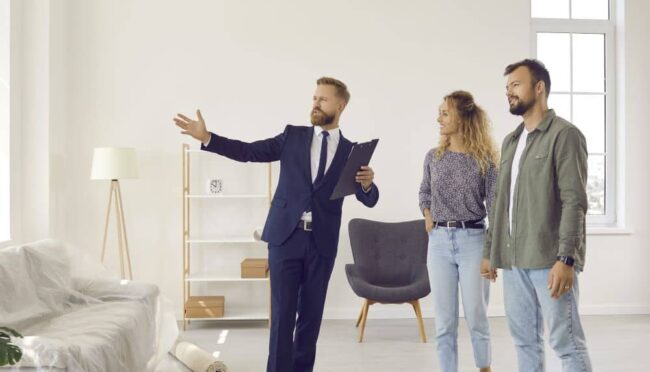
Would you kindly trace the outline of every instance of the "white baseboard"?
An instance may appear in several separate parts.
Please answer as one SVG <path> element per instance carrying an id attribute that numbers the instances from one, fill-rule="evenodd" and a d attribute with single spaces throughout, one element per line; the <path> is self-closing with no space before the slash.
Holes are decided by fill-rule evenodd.
<path id="1" fill-rule="evenodd" d="M 580 315 L 650 315 L 650 305 L 628 305 L 607 304 L 603 305 L 588 305 L 580 306 Z M 386 305 L 378 304 L 370 307 L 369 312 L 369 319 L 409 319 L 415 316 L 414 312 L 411 306 L 407 304 L 399 305 Z M 352 319 L 356 320 L 359 315 L 361 303 L 358 308 L 333 309 L 324 311 L 324 319 Z M 505 317 L 505 309 L 502 307 L 490 307 L 488 310 L 488 317 Z M 422 308 L 423 318 L 433 318 L 433 310 L 430 308 Z M 463 316 L 461 307 L 461 317 Z"/>
<path id="2" fill-rule="evenodd" d="M 606 304 L 604 305 L 588 305 L 580 306 L 580 313 L 583 315 L 650 315 L 650 305 L 640 305 L 642 304 L 630 305 Z"/>
<path id="3" fill-rule="evenodd" d="M 591 315 L 650 315 L 650 305 L 626 305 L 608 304 L 606 305 L 588 305 L 580 306 L 580 315 Z M 369 319 L 413 319 L 415 315 L 411 306 L 407 304 L 402 305 L 374 305 L 370 307 L 369 314 Z M 356 320 L 360 311 L 361 305 L 357 308 L 336 309 L 326 310 L 323 319 L 342 320 Z M 505 317 L 505 312 L 503 307 L 490 307 L 488 310 L 488 317 Z M 433 310 L 429 308 L 422 308 L 423 318 L 433 318 Z M 177 314 L 178 321 L 182 323 L 182 314 Z M 461 307 L 461 317 L 463 316 Z"/>

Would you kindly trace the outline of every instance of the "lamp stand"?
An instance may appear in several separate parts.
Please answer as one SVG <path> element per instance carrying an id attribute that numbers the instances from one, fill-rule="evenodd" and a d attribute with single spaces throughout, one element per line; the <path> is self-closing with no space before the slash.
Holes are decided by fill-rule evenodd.
<path id="1" fill-rule="evenodd" d="M 106 252 L 106 245 L 109 220 L 114 197 L 115 200 L 116 216 L 118 239 L 118 250 L 120 258 L 121 279 L 132 279 L 132 270 L 128 245 L 126 230 L 125 226 L 123 209 L 120 186 L 118 180 L 114 179 L 111 182 L 108 205 L 106 216 L 102 250 L 102 264 L 105 260 Z M 128 267 L 128 273 L 125 272 Z"/>

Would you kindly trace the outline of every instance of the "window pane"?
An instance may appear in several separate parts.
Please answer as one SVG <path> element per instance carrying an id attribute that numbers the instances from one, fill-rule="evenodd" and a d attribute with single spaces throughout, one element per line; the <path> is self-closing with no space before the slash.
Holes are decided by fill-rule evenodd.
<path id="1" fill-rule="evenodd" d="M 575 19 L 596 19 L 605 20 L 609 19 L 609 0 L 571 0 L 571 17 Z"/>
<path id="2" fill-rule="evenodd" d="M 605 156 L 601 155 L 591 155 L 590 153 L 588 160 L 588 173 L 587 188 L 588 206 L 589 204 L 588 214 L 593 215 L 604 215 L 606 211 L 605 208 Z"/>
<path id="3" fill-rule="evenodd" d="M 531 0 L 531 16 L 534 18 L 569 18 L 569 0 Z"/>
<path id="4" fill-rule="evenodd" d="M 589 153 L 605 153 L 605 96 L 601 95 L 579 95 L 577 94 L 573 96 L 573 123 L 582 131 L 586 138 Z"/>
<path id="5" fill-rule="evenodd" d="M 603 34 L 573 34 L 573 91 L 578 92 L 605 92 L 605 40 Z"/>
<path id="6" fill-rule="evenodd" d="M 550 74 L 551 80 L 551 91 L 560 92 L 566 92 L 570 91 L 570 34 L 566 33 L 537 33 L 537 58 L 544 63 Z"/>
<path id="7" fill-rule="evenodd" d="M 555 110 L 556 115 L 560 116 L 566 120 L 571 121 L 571 109 L 570 96 L 567 94 L 555 94 L 551 93 L 548 102 L 548 107 Z"/>

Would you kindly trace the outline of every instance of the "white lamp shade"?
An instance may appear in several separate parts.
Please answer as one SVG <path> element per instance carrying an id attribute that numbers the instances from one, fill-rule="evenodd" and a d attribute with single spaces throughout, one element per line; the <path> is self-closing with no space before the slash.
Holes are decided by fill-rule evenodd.
<path id="1" fill-rule="evenodd" d="M 94 150 L 91 174 L 91 179 L 96 180 L 109 180 L 131 178 L 137 178 L 138 175 L 135 148 L 122 148 L 104 147 L 102 148 L 95 148 Z"/>

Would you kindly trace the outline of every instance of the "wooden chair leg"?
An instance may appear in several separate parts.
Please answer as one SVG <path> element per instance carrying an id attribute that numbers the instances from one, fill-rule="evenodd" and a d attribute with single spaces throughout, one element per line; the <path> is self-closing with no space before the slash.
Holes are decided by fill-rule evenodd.
<path id="1" fill-rule="evenodd" d="M 369 307 L 371 302 L 367 299 L 365 299 L 363 304 L 361 321 L 359 329 L 359 338 L 358 340 L 360 344 L 363 340 L 363 337 L 368 314 Z"/>
<path id="2" fill-rule="evenodd" d="M 427 339 L 422 316 L 419 300 L 414 300 L 416 301 L 411 301 L 410 303 L 413 307 L 418 321 L 421 337 L 422 342 L 425 343 L 427 342 Z"/>
<path id="3" fill-rule="evenodd" d="M 355 327 L 359 328 L 358 327 L 363 317 L 363 313 L 365 305 L 366 304 L 362 304 L 362 305 L 358 319 L 355 326 Z"/>

